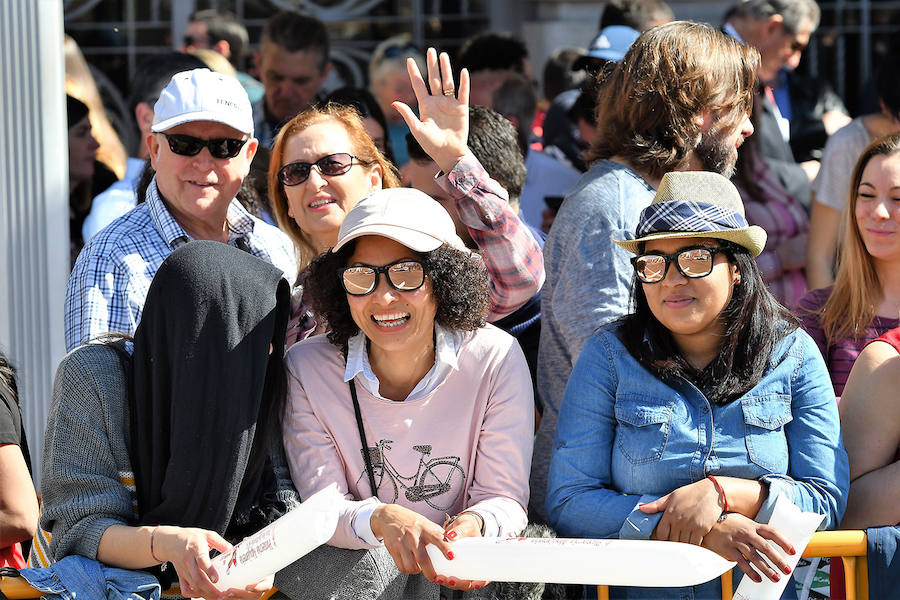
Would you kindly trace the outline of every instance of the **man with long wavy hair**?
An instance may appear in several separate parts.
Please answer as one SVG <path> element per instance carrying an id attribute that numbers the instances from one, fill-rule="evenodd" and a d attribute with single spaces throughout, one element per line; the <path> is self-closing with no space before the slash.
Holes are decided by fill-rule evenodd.
<path id="1" fill-rule="evenodd" d="M 545 406 L 532 460 L 530 516 L 543 518 L 547 471 L 558 411 L 566 382 L 586 339 L 602 324 L 626 314 L 632 273 L 627 254 L 614 247 L 609 236 L 622 230 L 634 231 L 641 210 L 649 204 L 664 173 L 679 170 L 705 170 L 732 175 L 739 145 L 753 130 L 749 120 L 759 53 L 707 25 L 675 21 L 646 31 L 635 41 L 623 59 L 600 74 L 597 113 L 598 134 L 587 156 L 592 165 L 564 200 L 549 235 L 544 252 L 547 280 L 542 290 L 542 327 L 538 365 L 538 388 Z"/>

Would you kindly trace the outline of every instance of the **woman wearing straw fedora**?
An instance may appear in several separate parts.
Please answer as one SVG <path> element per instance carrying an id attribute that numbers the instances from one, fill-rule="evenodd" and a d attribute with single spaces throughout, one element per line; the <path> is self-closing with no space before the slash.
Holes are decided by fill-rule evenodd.
<path id="1" fill-rule="evenodd" d="M 767 524 L 777 495 L 782 494 L 804 510 L 826 515 L 822 527 L 835 527 L 845 509 L 848 486 L 847 457 L 841 441 L 838 416 L 825 365 L 813 341 L 798 327 L 794 318 L 771 296 L 753 260 L 763 249 L 767 235 L 761 228 L 747 225 L 739 193 L 725 177 L 707 172 L 666 173 L 652 204 L 642 212 L 635 236 L 614 242 L 634 254 L 633 313 L 599 329 L 585 345 L 567 385 L 554 444 L 547 501 L 551 524 L 564 536 L 671 540 L 703 545 L 735 562 L 752 579 L 777 581 L 791 571 L 769 540 L 793 554 L 789 541 Z M 651 588 L 612 589 L 612 597 L 644 598 L 675 597 L 717 598 L 721 594 L 718 580 L 686 591 Z M 793 597 L 793 586 L 787 586 L 786 597 Z"/>

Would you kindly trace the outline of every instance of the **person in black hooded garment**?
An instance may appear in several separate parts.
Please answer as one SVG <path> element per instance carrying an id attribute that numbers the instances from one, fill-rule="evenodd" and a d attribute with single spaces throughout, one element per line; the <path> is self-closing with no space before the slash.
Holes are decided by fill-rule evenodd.
<path id="1" fill-rule="evenodd" d="M 41 484 L 43 507 L 40 524 L 46 535 L 36 535 L 32 564 L 46 565 L 74 554 L 126 569 L 149 569 L 165 589 L 177 580 L 185 597 L 221 598 L 209 582 L 209 549 L 225 550 L 299 503 L 284 457 L 280 426 L 285 398 L 284 342 L 289 304 L 289 287 L 276 267 L 234 247 L 212 241 L 193 241 L 174 251 L 162 264 L 150 286 L 144 311 L 133 341 L 113 334 L 75 349 L 64 358 L 57 371 L 44 445 Z M 355 600 L 431 598 L 415 579 L 399 572 L 385 548 L 355 551 L 323 546 L 276 573 L 277 598 Z M 233 598 L 257 598 L 273 584 L 270 580 L 248 590 L 235 590 Z"/>
<path id="2" fill-rule="evenodd" d="M 166 258 L 150 285 L 142 318 L 132 342 L 113 338 L 80 347 L 64 359 L 57 374 L 44 451 L 42 528 L 52 534 L 48 552 L 53 561 L 75 553 L 121 568 L 151 569 L 165 587 L 177 579 L 185 596 L 219 597 L 209 579 L 210 549 L 222 551 L 276 519 L 300 501 L 286 471 L 280 436 L 280 423 L 285 395 L 283 344 L 289 308 L 289 286 L 278 269 L 242 250 L 216 242 L 192 241 Z M 234 597 L 255 598 L 272 585 L 271 579 L 251 589 L 236 591 Z"/>

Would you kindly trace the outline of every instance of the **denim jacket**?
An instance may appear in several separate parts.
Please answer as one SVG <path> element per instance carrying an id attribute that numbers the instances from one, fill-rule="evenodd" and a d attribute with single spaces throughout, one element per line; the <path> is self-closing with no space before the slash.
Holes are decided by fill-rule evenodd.
<path id="1" fill-rule="evenodd" d="M 769 494 L 755 520 L 767 523 L 779 492 L 804 510 L 826 515 L 821 528 L 836 528 L 845 509 L 849 485 L 848 459 L 842 443 L 837 407 L 826 366 L 813 340 L 799 328 L 786 336 L 774 349 L 769 365 L 758 384 L 738 399 L 719 405 L 711 404 L 695 386 L 684 380 L 664 382 L 640 365 L 623 346 L 617 322 L 600 328 L 585 345 L 566 388 L 554 444 L 546 504 L 551 523 L 563 537 L 648 539 L 662 514 L 644 515 L 637 506 L 713 474 L 762 481 L 769 485 Z"/>
<path id="2" fill-rule="evenodd" d="M 49 600 L 74 600 L 85 598 L 96 600 L 103 598 L 107 600 L 159 600 L 161 593 L 160 584 L 153 575 L 143 571 L 135 571 L 109 567 L 95 560 L 76 555 L 70 555 L 47 568 L 27 569 L 20 570 L 20 574 L 33 587 L 42 593 L 41 598 Z"/>

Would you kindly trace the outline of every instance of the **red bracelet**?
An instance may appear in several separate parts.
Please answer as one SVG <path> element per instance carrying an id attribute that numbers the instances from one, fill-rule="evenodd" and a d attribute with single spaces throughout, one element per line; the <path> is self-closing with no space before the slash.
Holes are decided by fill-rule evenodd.
<path id="1" fill-rule="evenodd" d="M 723 512 L 729 512 L 729 507 L 726 495 L 723 488 L 714 476 L 708 474 L 707 478 L 713 483 L 715 488 L 717 492 L 721 497 L 724 505 Z"/>
<path id="2" fill-rule="evenodd" d="M 154 537 L 158 526 L 153 526 L 155 527 L 151 530 L 150 543 L 150 552 L 151 556 L 156 562 L 160 564 L 164 562 L 155 556 L 154 549 Z"/>

